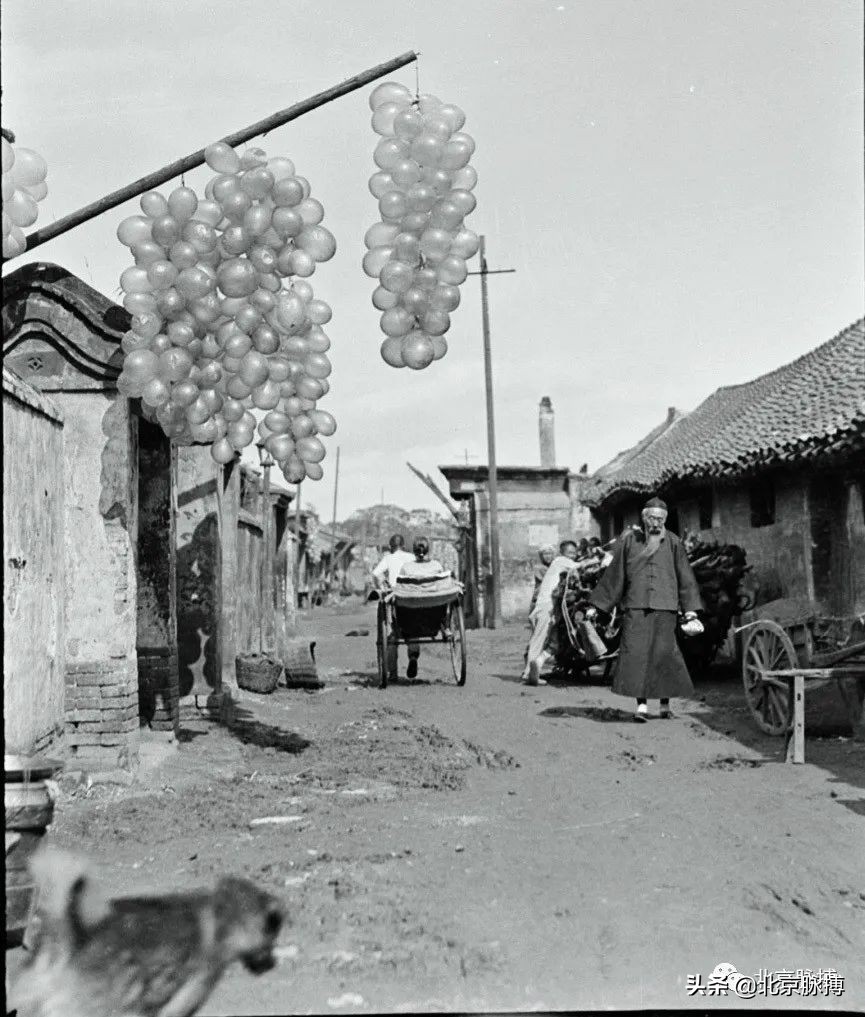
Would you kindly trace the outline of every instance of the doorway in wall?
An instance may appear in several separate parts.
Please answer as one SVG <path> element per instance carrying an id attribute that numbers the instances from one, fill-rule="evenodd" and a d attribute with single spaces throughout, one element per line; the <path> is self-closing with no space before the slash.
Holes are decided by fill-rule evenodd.
<path id="1" fill-rule="evenodd" d="M 137 515 L 136 557 L 137 607 L 136 649 L 138 662 L 139 720 L 141 726 L 157 730 L 173 730 L 177 727 L 178 707 L 178 675 L 176 609 L 176 555 L 173 514 L 171 504 L 172 452 L 170 442 L 160 427 L 137 415 L 136 491 Z"/>

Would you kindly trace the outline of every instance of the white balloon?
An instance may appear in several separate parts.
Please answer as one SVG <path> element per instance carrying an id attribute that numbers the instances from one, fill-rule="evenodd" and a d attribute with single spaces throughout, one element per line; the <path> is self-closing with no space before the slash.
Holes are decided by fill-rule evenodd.
<path id="1" fill-rule="evenodd" d="M 364 239 L 365 246 L 370 250 L 376 247 L 386 246 L 391 244 L 400 231 L 398 225 L 393 223 L 377 222 L 367 230 Z"/>
<path id="2" fill-rule="evenodd" d="M 382 344 L 380 350 L 382 358 L 389 366 L 397 368 L 402 368 L 406 366 L 402 356 L 402 339 L 397 337 L 392 337 L 384 340 Z"/>
<path id="3" fill-rule="evenodd" d="M 371 110 L 375 111 L 381 106 L 387 103 L 397 103 L 407 107 L 412 101 L 413 96 L 410 90 L 402 84 L 394 82 L 385 82 L 378 85 L 370 94 L 369 103 Z"/>
<path id="4" fill-rule="evenodd" d="M 364 256 L 362 265 L 365 273 L 371 278 L 378 279 L 382 270 L 394 253 L 394 249 L 391 245 L 382 247 L 376 247 L 368 251 Z"/>
<path id="5" fill-rule="evenodd" d="M 399 295 L 391 292 L 379 285 L 373 292 L 372 297 L 372 302 L 375 308 L 382 311 L 395 307 L 399 302 Z"/>

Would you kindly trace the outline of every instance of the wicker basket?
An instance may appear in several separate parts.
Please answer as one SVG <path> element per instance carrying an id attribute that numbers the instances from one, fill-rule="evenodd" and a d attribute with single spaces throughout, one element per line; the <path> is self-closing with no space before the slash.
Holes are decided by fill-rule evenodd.
<path id="1" fill-rule="evenodd" d="M 275 689 L 282 671 L 282 662 L 266 654 L 253 653 L 237 656 L 236 661 L 237 684 L 240 688 L 247 691 L 263 694 L 272 693 Z"/>
<path id="2" fill-rule="evenodd" d="M 284 655 L 285 677 L 285 683 L 288 688 L 319 688 L 324 684 L 318 676 L 314 655 L 315 643 L 303 638 L 296 638 L 289 641 Z"/>

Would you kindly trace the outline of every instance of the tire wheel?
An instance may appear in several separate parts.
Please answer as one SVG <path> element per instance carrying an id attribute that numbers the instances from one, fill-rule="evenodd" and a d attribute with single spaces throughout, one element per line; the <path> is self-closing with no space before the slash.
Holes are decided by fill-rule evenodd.
<path id="1" fill-rule="evenodd" d="M 387 638 L 388 634 L 387 617 L 387 607 L 383 600 L 379 600 L 377 608 L 377 641 L 376 639 L 379 686 L 382 690 L 387 687 Z"/>
<path id="2" fill-rule="evenodd" d="M 450 606 L 448 624 L 450 631 L 450 654 L 453 674 L 458 686 L 465 686 L 467 671 L 467 656 L 465 622 L 462 601 L 457 601 Z"/>
<path id="3" fill-rule="evenodd" d="M 782 627 L 773 621 L 764 619 L 750 628 L 745 639 L 742 656 L 742 675 L 746 700 L 754 718 L 761 730 L 770 735 L 781 735 L 787 732 L 791 723 L 788 683 L 782 679 L 764 677 L 765 672 L 792 669 L 798 666 L 798 658 L 790 638 Z"/>

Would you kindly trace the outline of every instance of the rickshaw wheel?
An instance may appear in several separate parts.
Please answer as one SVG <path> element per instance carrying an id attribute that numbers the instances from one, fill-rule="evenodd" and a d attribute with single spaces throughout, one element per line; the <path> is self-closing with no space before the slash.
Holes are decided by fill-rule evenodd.
<path id="1" fill-rule="evenodd" d="M 464 613 L 461 599 L 450 604 L 448 618 L 450 653 L 453 674 L 458 686 L 464 686 L 467 673 L 467 657 L 465 623 Z"/>
<path id="2" fill-rule="evenodd" d="M 778 736 L 785 733 L 790 725 L 789 689 L 786 682 L 780 679 L 763 677 L 763 672 L 771 670 L 789 670 L 798 667 L 797 654 L 787 633 L 781 626 L 769 619 L 762 619 L 748 630 L 744 643 L 742 655 L 742 675 L 746 701 L 757 724 L 766 734 Z"/>
<path id="3" fill-rule="evenodd" d="M 376 639 L 379 687 L 383 689 L 387 687 L 387 638 L 388 634 L 387 615 L 387 606 L 382 598 L 377 603 L 377 641 Z"/>

